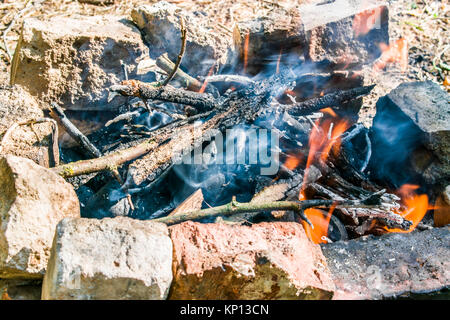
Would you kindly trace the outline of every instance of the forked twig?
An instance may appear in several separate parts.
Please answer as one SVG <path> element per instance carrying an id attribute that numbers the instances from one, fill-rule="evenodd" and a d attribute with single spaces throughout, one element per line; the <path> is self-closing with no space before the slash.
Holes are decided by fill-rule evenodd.
<path id="1" fill-rule="evenodd" d="M 239 203 L 234 198 L 230 203 L 221 206 L 189 212 L 181 213 L 175 216 L 168 216 L 152 220 L 156 222 L 161 222 L 170 225 L 176 224 L 190 220 L 197 220 L 205 218 L 210 218 L 220 216 L 230 216 L 236 214 L 263 211 L 271 211 L 275 210 L 292 211 L 302 219 L 313 227 L 312 223 L 308 219 L 303 211 L 309 208 L 329 208 L 334 205 L 337 208 L 376 208 L 382 205 L 381 198 L 386 190 L 380 190 L 361 200 L 349 200 L 345 199 L 339 200 L 324 200 L 320 199 L 316 200 L 292 201 L 276 201 L 256 203 Z"/>
<path id="2" fill-rule="evenodd" d="M 0 142 L 0 153 L 2 153 L 5 143 L 11 135 L 14 130 L 19 126 L 30 125 L 33 131 L 36 136 L 38 141 L 41 139 L 39 137 L 32 126 L 32 125 L 37 123 L 52 122 L 52 150 L 53 162 L 55 166 L 59 166 L 59 158 L 58 135 L 58 127 L 56 121 L 50 118 L 39 118 L 35 119 L 21 122 L 17 122 L 13 124 L 8 128 Z"/>

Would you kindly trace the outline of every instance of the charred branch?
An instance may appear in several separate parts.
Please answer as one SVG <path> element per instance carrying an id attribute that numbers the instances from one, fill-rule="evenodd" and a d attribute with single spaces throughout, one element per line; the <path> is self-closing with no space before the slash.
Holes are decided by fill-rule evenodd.
<path id="1" fill-rule="evenodd" d="M 298 116 L 308 114 L 319 111 L 321 109 L 328 107 L 334 107 L 338 106 L 343 103 L 353 100 L 365 95 L 369 94 L 375 85 L 365 86 L 347 90 L 339 90 L 335 92 L 327 94 L 321 97 L 310 99 L 296 104 L 284 106 L 283 107 L 288 113 L 294 116 Z"/>
<path id="2" fill-rule="evenodd" d="M 97 149 L 81 131 L 67 118 L 63 110 L 56 103 L 52 103 L 51 111 L 51 115 L 60 123 L 71 137 L 87 152 L 89 156 L 93 158 L 97 158 L 102 156 L 101 152 Z"/>
<path id="3" fill-rule="evenodd" d="M 207 93 L 200 93 L 183 90 L 168 86 L 162 87 L 156 87 L 152 84 L 145 83 L 134 80 L 127 81 L 123 81 L 120 85 L 112 85 L 109 90 L 112 92 L 118 93 L 124 96 L 133 96 L 138 97 L 144 100 L 157 100 L 188 105 L 193 107 L 200 113 L 202 113 L 214 109 L 218 104 L 217 100 L 211 95 Z"/>

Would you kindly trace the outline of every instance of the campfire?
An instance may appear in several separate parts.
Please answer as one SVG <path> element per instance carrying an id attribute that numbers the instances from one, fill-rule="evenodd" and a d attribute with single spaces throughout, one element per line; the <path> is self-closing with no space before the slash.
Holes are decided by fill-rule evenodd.
<path id="1" fill-rule="evenodd" d="M 394 236 L 398 237 L 392 255 L 403 262 L 399 247 L 438 231 L 448 238 L 448 186 L 449 178 L 447 149 L 448 123 L 438 117 L 439 112 L 449 114 L 449 95 L 431 82 L 404 83 L 391 91 L 383 92 L 376 105 L 376 114 L 370 127 L 358 120 L 364 97 L 372 97 L 378 85 L 375 74 L 393 70 L 406 73 L 408 66 L 408 44 L 405 38 L 389 39 L 387 23 L 389 17 L 387 5 L 377 3 L 352 5 L 343 0 L 305 4 L 300 11 L 275 9 L 266 16 L 239 22 L 232 31 L 233 45 L 225 58 L 217 58 L 225 40 L 202 40 L 200 18 L 179 12 L 174 5 L 164 2 L 135 9 L 125 26 L 139 35 L 134 42 L 144 41 L 150 50 L 108 38 L 102 43 L 71 40 L 73 63 L 96 71 L 97 64 L 115 75 L 95 82 L 84 76 L 82 88 L 37 85 L 26 79 L 28 71 L 38 67 L 27 54 L 37 40 L 26 33 L 40 28 L 37 21 L 25 22 L 12 64 L 11 84 L 19 84 L 48 105 L 43 116 L 16 122 L 5 129 L 0 146 L 2 155 L 7 153 L 19 130 L 32 130 L 39 125 L 50 125 L 52 129 L 48 144 L 48 171 L 64 179 L 73 186 L 80 205 L 80 215 L 94 227 L 111 218 L 138 231 L 140 221 L 168 225 L 178 263 L 194 264 L 178 268 L 170 295 L 172 299 L 249 298 L 242 291 L 240 296 L 207 288 L 205 283 L 222 281 L 218 266 L 210 276 L 205 269 L 204 282 L 179 275 L 199 267 L 193 262 L 204 254 L 194 257 L 183 251 L 194 241 L 199 247 L 219 255 L 220 235 L 258 232 L 259 228 L 282 228 L 272 233 L 299 235 L 299 227 L 313 250 L 323 250 L 330 270 L 312 271 L 318 278 L 310 283 L 315 298 L 329 298 L 339 291 L 344 298 L 380 298 L 408 292 L 436 291 L 448 286 L 448 243 L 444 245 L 443 264 L 437 285 L 405 289 L 399 279 L 395 290 L 388 286 L 364 289 L 353 283 L 351 275 L 338 269 L 350 258 L 342 256 L 342 245 L 356 243 L 355 256 L 377 241 L 387 248 Z M 56 283 L 56 262 L 50 262 L 53 274 L 45 274 L 43 298 L 64 298 L 72 287 Z M 56 257 L 56 242 L 63 248 L 69 236 L 84 228 L 76 222 L 60 222 L 57 229 L 50 260 Z M 307 297 L 307 293 L 297 288 L 297 293 L 259 294 L 250 297 L 267 298 Z M 316 21 L 315 11 L 332 12 L 338 6 L 346 7 L 337 19 L 326 13 Z M 82 273 L 73 290 L 83 290 L 86 274 Z M 224 271 L 233 268 L 225 256 L 218 258 Z M 94 49 L 112 50 L 84 61 Z M 193 294 L 190 286 L 199 286 L 199 293 Z M 261 243 L 277 242 L 268 236 Z M 170 283 L 160 297 L 167 297 Z M 119 217 L 131 218 L 132 222 L 122 222 Z M 120 228 L 107 224 L 99 229 Z M 122 268 L 122 262 L 114 260 L 115 267 Z M 369 277 L 367 269 L 357 276 Z M 11 160 L 5 160 L 5 166 L 13 166 Z M 229 253 L 236 262 L 237 253 Z M 256 243 L 261 235 L 254 233 Z M 58 26 L 58 17 L 51 22 Z"/>

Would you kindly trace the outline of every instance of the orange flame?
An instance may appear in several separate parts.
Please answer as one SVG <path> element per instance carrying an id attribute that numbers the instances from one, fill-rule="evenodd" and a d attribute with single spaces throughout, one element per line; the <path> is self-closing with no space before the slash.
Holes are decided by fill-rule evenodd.
<path id="1" fill-rule="evenodd" d="M 245 74 L 246 73 L 248 62 L 248 53 L 249 45 L 250 33 L 247 33 L 245 37 L 244 46 L 244 66 L 243 70 Z"/>
<path id="2" fill-rule="evenodd" d="M 377 8 L 378 9 L 367 10 L 356 15 L 355 15 L 352 26 L 356 37 L 362 36 L 367 34 L 371 30 L 375 28 L 380 22 L 381 9 Z"/>
<path id="3" fill-rule="evenodd" d="M 284 166 L 290 170 L 295 170 L 293 169 L 297 168 L 300 163 L 300 158 L 294 155 L 288 155 L 286 160 L 284 164 Z"/>
<path id="4" fill-rule="evenodd" d="M 314 127 L 311 132 L 309 139 L 309 151 L 303 181 L 308 181 L 309 168 L 316 162 L 325 161 L 328 157 L 331 151 L 338 152 L 341 142 L 340 136 L 351 126 L 348 122 L 342 119 L 338 119 L 335 112 L 330 108 L 323 109 L 324 113 L 330 114 L 332 118 L 328 118 L 321 122 L 317 120 Z M 309 239 L 315 243 L 326 243 L 324 236 L 327 236 L 328 232 L 328 227 L 334 207 L 332 207 L 325 218 L 321 210 L 313 209 L 309 209 L 305 210 L 305 214 L 314 226 L 313 230 L 306 222 L 302 221 L 304 228 Z M 299 195 L 299 200 L 305 200 L 306 198 L 304 191 L 307 184 L 303 183 Z M 338 121 L 333 122 L 334 118 Z"/>
<path id="5" fill-rule="evenodd" d="M 319 120 L 315 121 L 315 126 L 312 130 L 309 139 L 309 150 L 305 173 L 305 177 L 309 168 L 317 159 L 317 155 L 320 155 L 320 160 L 325 161 L 328 157 L 330 150 L 338 151 L 340 147 L 340 135 L 351 126 L 346 120 L 339 120 L 333 123 L 332 119 L 326 119 L 321 124 Z M 329 111 L 327 107 L 324 110 L 331 114 L 335 114 L 333 110 Z"/>
<path id="6" fill-rule="evenodd" d="M 380 48 L 382 52 L 381 56 L 375 63 L 373 67 L 374 71 L 380 71 L 384 69 L 388 64 L 397 63 L 399 64 L 401 71 L 405 72 L 407 70 L 408 62 L 408 50 L 407 39 L 401 38 L 390 44 L 389 46 L 383 43 L 380 43 Z"/>
<path id="7" fill-rule="evenodd" d="M 311 241 L 317 244 L 322 243 L 327 243 L 326 238 L 328 234 L 329 223 L 333 212 L 335 207 L 332 207 L 326 215 L 324 215 L 324 211 L 316 209 L 311 208 L 304 211 L 305 214 L 314 226 L 313 230 L 309 224 L 302 220 L 301 222 L 308 237 Z"/>
<path id="8" fill-rule="evenodd" d="M 336 112 L 331 108 L 329 107 L 325 108 L 318 110 L 323 113 L 327 114 L 333 117 L 337 117 L 337 116 Z"/>
<path id="9" fill-rule="evenodd" d="M 398 228 L 390 229 L 386 227 L 384 229 L 390 232 L 408 233 L 414 230 L 425 215 L 428 210 L 433 209 L 429 205 L 428 196 L 424 194 L 419 195 L 414 192 L 420 187 L 416 185 L 405 184 L 397 192 L 401 198 L 403 203 L 406 207 L 406 209 L 396 212 L 404 218 L 408 220 L 412 221 L 412 225 L 408 230 L 396 229 Z"/>

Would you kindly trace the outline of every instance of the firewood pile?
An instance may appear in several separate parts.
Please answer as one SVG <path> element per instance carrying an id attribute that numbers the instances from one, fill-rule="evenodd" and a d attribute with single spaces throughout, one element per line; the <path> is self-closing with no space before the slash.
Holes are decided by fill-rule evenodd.
<path id="1" fill-rule="evenodd" d="M 396 286 L 382 285 L 389 289 L 363 290 L 364 283 L 352 281 L 352 273 L 340 271 L 340 261 L 347 261 L 340 244 L 352 239 L 355 260 L 368 235 L 386 235 L 380 243 L 393 243 L 390 233 L 414 233 L 405 237 L 428 232 L 442 232 L 442 237 L 448 237 L 448 229 L 432 230 L 450 223 L 448 188 L 450 181 L 448 136 L 450 111 L 448 94 L 431 82 L 405 83 L 379 99 L 372 127 L 366 127 L 357 118 L 364 99 L 378 83 L 371 83 L 368 74 L 389 67 L 405 68 L 406 43 L 388 40 L 388 6 L 374 2 L 364 7 L 337 0 L 333 2 L 304 4 L 300 11 L 276 9 L 265 17 L 238 23 L 228 38 L 202 24 L 202 19 L 165 2 L 133 9 L 132 22 L 109 17 L 86 17 L 85 30 L 72 30 L 70 23 L 57 16 L 44 23 L 33 18 L 27 19 L 12 62 L 11 86 L 0 89 L 12 96 L 15 90 L 27 90 L 24 94 L 46 106 L 30 116 L 12 115 L 2 125 L 0 155 L 13 154 L 33 160 L 73 186 L 80 209 L 81 220 L 65 219 L 57 227 L 50 261 L 43 288 L 43 299 L 65 298 L 73 294 L 71 285 L 57 283 L 59 268 L 54 260 L 57 249 L 64 264 L 64 250 L 73 250 L 82 256 L 91 249 L 77 248 L 71 241 L 90 248 L 90 241 L 71 237 L 79 232 L 110 230 L 115 244 L 117 232 L 131 235 L 135 230 L 148 228 L 155 237 L 146 240 L 171 252 L 171 236 L 178 263 L 207 259 L 198 251 L 187 252 L 191 239 L 185 235 L 192 232 L 199 243 L 213 246 L 207 234 L 250 233 L 257 239 L 264 228 L 278 228 L 274 234 L 287 232 L 301 238 L 297 226 L 284 227 L 283 223 L 300 224 L 310 242 L 322 245 L 332 271 L 317 269 L 323 279 L 312 284 L 315 298 L 331 298 L 338 291 L 342 298 L 377 298 L 424 289 L 419 286 L 404 286 L 400 277 Z M 197 265 L 174 276 L 171 298 L 180 299 L 306 297 L 289 291 L 273 296 L 264 294 L 251 296 L 243 289 L 237 294 L 225 291 L 213 293 L 205 284 L 223 279 L 214 270 L 194 295 L 189 288 L 199 285 L 181 273 L 207 272 Z M 17 159 L 4 157 L 0 175 L 21 177 L 20 166 L 31 167 L 30 172 L 40 171 L 32 163 L 20 164 Z M 172 274 L 161 272 L 156 296 L 127 293 L 129 298 L 167 298 Z M 22 153 L 19 141 L 27 131 L 39 149 L 41 162 L 34 153 Z M 239 254 L 224 245 L 210 255 L 226 266 L 229 262 L 225 257 Z M 78 278 L 79 298 L 105 298 L 100 287 L 89 293 Z M 53 192 L 62 200 L 72 192 L 61 185 L 49 194 L 39 195 L 51 202 Z M 439 276 L 438 283 L 428 281 L 426 291 L 438 290 L 449 285 L 449 278 Z M 46 270 L 40 264 L 15 274 L 22 277 L 29 272 L 39 279 Z M 352 296 L 344 288 L 350 283 L 359 293 Z M 125 264 L 111 257 L 118 268 Z M 261 242 L 279 241 L 266 236 Z M 334 16 L 335 5 L 344 8 Z M 361 277 L 368 272 L 362 262 Z M 371 241 L 367 246 L 373 249 L 379 245 Z M 315 20 L 317 10 L 325 13 Z M 304 250 L 321 250 L 307 245 Z M 412 274 L 421 270 L 407 267 Z M 448 258 L 448 245 L 442 256 Z M 279 261 L 272 255 L 267 261 Z"/>

